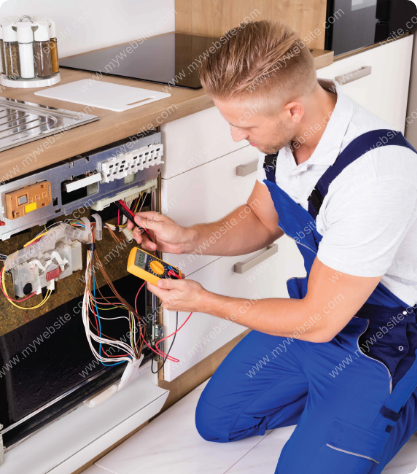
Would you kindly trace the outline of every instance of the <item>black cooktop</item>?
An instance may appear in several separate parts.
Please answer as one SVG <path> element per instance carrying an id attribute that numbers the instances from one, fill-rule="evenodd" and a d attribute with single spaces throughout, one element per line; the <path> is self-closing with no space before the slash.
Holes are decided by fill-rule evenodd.
<path id="1" fill-rule="evenodd" d="M 60 67 L 83 70 L 101 74 L 119 76 L 158 83 L 195 89 L 201 88 L 201 84 L 198 78 L 197 70 L 202 60 L 210 54 L 210 47 L 212 53 L 221 45 L 217 38 L 205 37 L 178 33 L 174 32 L 162 35 L 134 41 L 121 45 L 93 51 L 62 59 L 59 62 Z"/>

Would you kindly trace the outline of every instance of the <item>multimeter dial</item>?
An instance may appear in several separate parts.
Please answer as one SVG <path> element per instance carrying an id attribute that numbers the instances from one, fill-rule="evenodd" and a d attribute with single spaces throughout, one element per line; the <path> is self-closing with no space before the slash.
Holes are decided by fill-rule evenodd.
<path id="1" fill-rule="evenodd" d="M 156 260 L 154 260 L 150 262 L 149 266 L 152 271 L 156 274 L 158 275 L 162 275 L 165 273 L 165 269 L 163 265 L 158 261 Z"/>

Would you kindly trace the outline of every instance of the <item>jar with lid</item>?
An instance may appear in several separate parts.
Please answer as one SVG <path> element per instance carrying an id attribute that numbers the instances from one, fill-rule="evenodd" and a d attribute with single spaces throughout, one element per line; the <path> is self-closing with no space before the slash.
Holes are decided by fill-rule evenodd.
<path id="1" fill-rule="evenodd" d="M 35 77 L 34 48 L 34 44 L 33 23 L 29 22 L 16 22 L 14 28 L 17 32 L 17 39 L 19 47 L 19 56 L 20 64 L 21 78 L 26 79 L 30 79 Z"/>
<path id="2" fill-rule="evenodd" d="M 3 41 L 5 61 L 6 73 L 5 71 L 6 76 L 10 79 L 18 79 L 20 76 L 20 68 L 19 49 L 17 39 L 17 33 L 15 29 L 13 29 L 14 23 L 10 21 L 6 21 L 2 23 L 3 37 Z"/>
<path id="3" fill-rule="evenodd" d="M 38 20 L 34 25 L 38 27 L 34 32 L 35 57 L 37 69 L 37 75 L 40 77 L 48 77 L 52 75 L 51 49 L 50 48 L 49 23 L 45 20 Z"/>
<path id="4" fill-rule="evenodd" d="M 1 67 L 1 71 L 4 75 L 6 71 L 4 55 L 3 36 L 2 24 L 4 20 L 0 22 L 0 49 L 1 63 L 0 61 Z"/>
<path id="5" fill-rule="evenodd" d="M 51 55 L 52 71 L 53 75 L 59 72 L 58 52 L 57 45 L 56 24 L 53 20 L 48 19 L 47 20 L 49 24 L 49 29 L 50 43 L 49 41 Z"/>

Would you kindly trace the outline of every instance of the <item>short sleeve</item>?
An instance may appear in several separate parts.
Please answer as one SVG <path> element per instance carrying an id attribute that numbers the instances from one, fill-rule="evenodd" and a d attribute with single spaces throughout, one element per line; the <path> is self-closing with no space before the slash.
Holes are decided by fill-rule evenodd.
<path id="1" fill-rule="evenodd" d="M 348 194 L 346 189 L 336 192 L 334 198 L 329 197 L 325 213 L 326 229 L 320 243 L 317 256 L 320 261 L 331 268 L 348 274 L 367 277 L 382 276 L 386 273 L 393 261 L 396 253 L 408 230 L 416 219 L 416 212 L 417 192 L 415 187 L 407 181 L 398 179 L 392 180 L 384 179 L 371 181 L 358 187 L 351 184 Z"/>
<path id="2" fill-rule="evenodd" d="M 260 183 L 265 185 L 265 183 L 263 182 L 266 178 L 266 174 L 264 169 L 263 167 L 265 156 L 265 154 L 261 152 L 259 152 L 259 156 L 257 168 L 257 179 Z"/>

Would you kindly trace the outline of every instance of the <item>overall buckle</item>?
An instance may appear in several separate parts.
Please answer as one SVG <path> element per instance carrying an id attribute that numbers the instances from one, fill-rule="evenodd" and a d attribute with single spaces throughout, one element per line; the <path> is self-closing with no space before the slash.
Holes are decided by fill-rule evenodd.
<path id="1" fill-rule="evenodd" d="M 316 187 L 315 187 L 308 198 L 308 201 L 310 201 L 314 208 L 317 214 L 318 214 L 321 206 L 323 202 L 323 197 L 322 197 L 320 192 L 318 191 Z"/>

